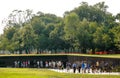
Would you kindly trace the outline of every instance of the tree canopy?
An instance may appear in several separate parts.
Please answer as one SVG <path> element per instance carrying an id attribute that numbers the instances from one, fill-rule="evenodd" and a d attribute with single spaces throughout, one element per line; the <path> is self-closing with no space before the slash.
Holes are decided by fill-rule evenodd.
<path id="1" fill-rule="evenodd" d="M 59 17 L 53 14 L 47 14 L 40 12 L 35 13 L 37 14 L 33 14 L 32 10 L 28 9 L 24 11 L 20 10 L 14 10 L 9 16 L 6 21 L 5 20 L 6 25 L 4 29 L 4 33 L 0 35 L 0 51 L 8 51 L 11 53 L 17 53 L 15 52 L 22 53 L 27 53 L 35 52 L 39 53 L 44 52 L 70 52 L 81 52 L 83 53 L 99 51 L 108 51 L 112 50 L 115 51 L 120 50 L 120 13 L 119 13 L 115 16 L 111 13 L 107 11 L 108 7 L 104 2 L 100 2 L 94 5 L 90 5 L 86 2 L 82 2 L 79 6 L 74 9 L 70 11 L 66 11 L 64 14 L 64 17 Z"/>

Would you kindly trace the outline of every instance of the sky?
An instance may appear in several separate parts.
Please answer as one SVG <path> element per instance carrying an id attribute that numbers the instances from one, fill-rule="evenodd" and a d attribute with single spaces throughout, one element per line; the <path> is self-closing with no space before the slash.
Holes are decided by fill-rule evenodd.
<path id="1" fill-rule="evenodd" d="M 88 2 L 89 5 L 93 5 L 99 2 L 100 2 L 104 1 L 106 5 L 108 5 L 109 6 L 108 11 L 109 13 L 110 11 L 113 15 L 117 15 L 115 14 L 120 13 L 120 6 L 119 2 L 120 4 L 119 0 L 0 0 L 0 34 L 4 33 L 3 32 L 4 26 L 2 23 L 2 21 L 5 17 L 6 19 L 10 13 L 14 10 L 16 9 L 19 10 L 23 10 L 30 9 L 34 11 L 35 12 L 42 11 L 40 12 L 47 13 L 51 13 L 62 17 L 65 11 L 69 11 L 74 9 L 76 7 L 80 5 L 80 3 L 84 1 L 84 2 Z"/>

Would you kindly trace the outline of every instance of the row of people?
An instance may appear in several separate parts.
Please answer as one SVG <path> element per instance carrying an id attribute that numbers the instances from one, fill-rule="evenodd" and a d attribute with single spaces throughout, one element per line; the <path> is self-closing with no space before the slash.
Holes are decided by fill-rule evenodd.
<path id="1" fill-rule="evenodd" d="M 15 68 L 24 67 L 22 68 L 28 67 L 41 68 L 59 68 L 59 69 L 63 66 L 63 62 L 59 61 L 41 61 L 37 60 L 36 62 L 36 60 L 30 61 L 29 60 L 25 61 L 21 61 L 17 60 L 19 61 L 14 61 L 14 66 Z"/>
<path id="2" fill-rule="evenodd" d="M 80 72 L 83 73 L 88 73 L 93 72 L 91 73 L 100 72 L 106 72 L 104 71 L 109 72 L 113 69 L 114 65 L 114 63 L 113 62 L 101 61 L 93 61 L 95 62 L 91 61 L 76 61 L 72 63 L 70 62 L 55 61 L 40 61 L 42 60 L 38 61 L 40 60 L 35 60 L 31 61 L 27 60 L 28 61 L 14 61 L 14 67 L 23 67 L 23 68 L 28 67 L 32 67 L 36 68 L 34 67 L 39 68 L 49 68 L 56 69 L 54 68 L 62 69 L 66 69 L 68 73 L 70 69 L 73 69 L 73 72 L 76 73 L 77 69 L 80 74 Z"/>
<path id="3" fill-rule="evenodd" d="M 111 63 L 103 61 L 98 61 L 94 62 L 88 61 L 77 61 L 73 63 L 67 62 L 66 65 L 67 72 L 69 72 L 70 69 L 73 69 L 73 74 L 74 72 L 75 74 L 77 69 L 80 74 L 80 72 L 83 73 L 95 73 L 106 72 L 110 72 L 113 68 L 113 63 Z"/>

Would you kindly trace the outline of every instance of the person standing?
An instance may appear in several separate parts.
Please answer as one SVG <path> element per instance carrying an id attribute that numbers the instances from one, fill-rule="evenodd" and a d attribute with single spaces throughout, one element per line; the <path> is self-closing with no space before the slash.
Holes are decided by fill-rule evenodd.
<path id="1" fill-rule="evenodd" d="M 96 69 L 97 71 L 96 72 L 100 71 L 99 70 L 99 64 L 100 66 L 99 61 L 96 61 Z"/>
<path id="2" fill-rule="evenodd" d="M 38 62 L 37 60 L 37 66 L 39 69 L 40 64 L 39 60 Z"/>
<path id="3" fill-rule="evenodd" d="M 67 72 L 69 72 L 71 65 L 71 63 L 67 62 L 66 65 Z"/>
<path id="4" fill-rule="evenodd" d="M 75 63 L 74 62 L 72 66 L 73 68 L 73 73 L 77 72 L 76 71 L 77 64 Z"/>
<path id="5" fill-rule="evenodd" d="M 43 61 L 41 59 L 40 63 L 40 67 L 43 68 Z"/>
<path id="6" fill-rule="evenodd" d="M 82 73 L 86 72 L 85 71 L 85 65 L 83 61 L 81 65 Z"/>
<path id="7" fill-rule="evenodd" d="M 77 67 L 78 67 L 78 71 L 80 74 L 81 66 L 81 62 L 78 62 Z"/>

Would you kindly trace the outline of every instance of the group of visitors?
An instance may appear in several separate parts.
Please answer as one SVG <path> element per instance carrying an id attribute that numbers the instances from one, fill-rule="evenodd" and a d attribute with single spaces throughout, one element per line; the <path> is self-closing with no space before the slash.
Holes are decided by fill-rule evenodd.
<path id="1" fill-rule="evenodd" d="M 69 72 L 71 68 L 72 70 L 73 68 L 73 73 L 76 73 L 76 71 L 80 73 L 96 73 L 105 72 L 109 72 L 113 69 L 114 65 L 112 62 L 102 61 L 94 61 L 96 62 L 88 61 L 77 61 L 73 63 L 67 62 L 66 65 L 67 72 Z"/>
<path id="2" fill-rule="evenodd" d="M 21 68 L 30 67 L 30 61 L 29 60 L 27 61 L 14 61 L 14 67 L 16 68 L 23 67 Z"/>
<path id="3" fill-rule="evenodd" d="M 80 73 L 95 73 L 98 72 L 96 73 L 105 72 L 109 72 L 113 69 L 114 65 L 114 63 L 113 62 L 103 61 L 93 61 L 95 62 L 91 61 L 77 61 L 70 63 L 72 62 L 68 62 L 56 61 L 48 61 L 34 60 L 32 61 L 29 60 L 25 61 L 14 61 L 14 67 L 18 68 L 19 67 L 23 68 L 28 67 L 40 68 L 44 68 L 59 69 L 66 69 L 68 73 L 71 69 L 73 69 L 73 73 L 79 72 Z"/>
<path id="4" fill-rule="evenodd" d="M 37 60 L 38 61 L 34 60 L 32 61 L 28 60 L 26 61 L 14 61 L 14 67 L 17 68 L 21 67 L 22 68 L 32 67 L 33 68 L 55 68 L 53 69 L 57 68 L 59 69 L 63 68 L 63 62 L 59 61 L 43 61 L 39 60 L 41 61 Z"/>

